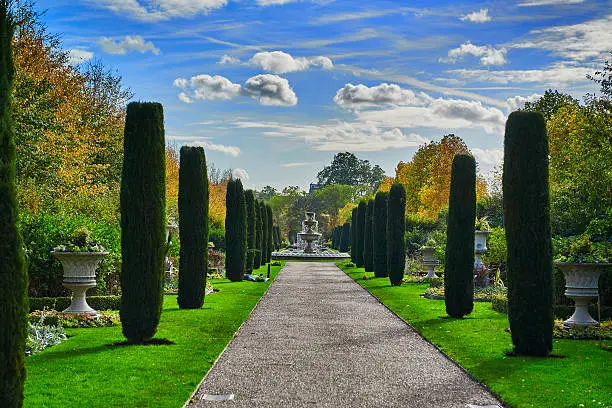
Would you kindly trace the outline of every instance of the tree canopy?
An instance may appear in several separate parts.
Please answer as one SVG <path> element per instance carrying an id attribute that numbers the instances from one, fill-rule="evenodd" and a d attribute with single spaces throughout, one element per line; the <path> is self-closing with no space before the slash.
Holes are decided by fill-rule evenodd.
<path id="1" fill-rule="evenodd" d="M 352 186 L 365 185 L 369 186 L 372 191 L 376 190 L 384 178 L 384 171 L 377 165 L 373 165 L 367 160 L 358 159 L 353 153 L 347 152 L 336 154 L 332 162 L 329 166 L 325 166 L 317 175 L 319 187 L 324 187 L 333 184 L 340 184 Z"/>

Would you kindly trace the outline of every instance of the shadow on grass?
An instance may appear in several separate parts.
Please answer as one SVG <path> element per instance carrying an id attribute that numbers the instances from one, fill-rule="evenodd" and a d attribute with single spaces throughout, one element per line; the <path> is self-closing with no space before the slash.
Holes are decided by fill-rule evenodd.
<path id="1" fill-rule="evenodd" d="M 116 342 L 106 346 L 111 347 L 116 347 L 137 346 L 148 346 L 171 345 L 175 345 L 176 343 L 170 340 L 161 338 L 153 338 L 143 342 L 135 343 L 127 341 Z"/>

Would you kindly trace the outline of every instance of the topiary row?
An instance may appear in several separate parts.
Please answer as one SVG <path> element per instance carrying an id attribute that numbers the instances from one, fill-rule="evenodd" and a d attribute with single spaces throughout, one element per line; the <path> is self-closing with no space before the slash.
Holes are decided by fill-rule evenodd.
<path id="1" fill-rule="evenodd" d="M 225 262 L 226 272 L 226 277 L 233 282 L 241 281 L 247 266 L 247 261 L 246 257 L 247 249 L 247 210 L 245 198 L 245 194 L 241 180 L 232 180 L 228 182 L 226 194 L 226 217 L 225 221 L 226 235 L 226 258 Z"/>

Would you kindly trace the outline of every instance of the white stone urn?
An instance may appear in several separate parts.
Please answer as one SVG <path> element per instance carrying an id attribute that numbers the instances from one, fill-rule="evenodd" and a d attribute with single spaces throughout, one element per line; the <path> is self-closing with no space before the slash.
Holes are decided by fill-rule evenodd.
<path id="1" fill-rule="evenodd" d="M 427 269 L 427 274 L 424 278 L 437 278 L 434 269 L 439 264 L 438 260 L 434 256 L 435 251 L 435 247 L 431 246 L 424 246 L 419 249 L 419 251 L 423 257 L 423 264 Z"/>
<path id="2" fill-rule="evenodd" d="M 481 257 L 487 250 L 487 238 L 490 233 L 490 230 L 475 230 L 474 235 L 474 251 L 475 255 L 474 266 L 474 271 L 476 278 L 475 282 L 476 286 L 481 287 L 487 287 L 489 281 L 488 272 L 486 267 L 483 262 Z"/>
<path id="3" fill-rule="evenodd" d="M 575 302 L 575 310 L 572 316 L 568 319 L 564 321 L 564 325 L 569 327 L 576 326 L 585 326 L 598 325 L 599 323 L 591 317 L 588 311 L 588 306 L 592 300 L 597 298 L 599 294 L 598 289 L 598 282 L 600 274 L 612 265 L 611 263 L 573 263 L 555 262 L 555 265 L 563 272 L 566 282 L 566 287 L 565 296 L 571 299 Z"/>
<path id="4" fill-rule="evenodd" d="M 70 306 L 63 311 L 64 313 L 81 314 L 85 313 L 94 316 L 98 313 L 86 303 L 86 292 L 88 289 L 96 286 L 96 269 L 98 264 L 109 252 L 71 252 L 53 251 L 50 253 L 62 263 L 64 274 L 63 286 L 72 290 L 73 294 Z"/>

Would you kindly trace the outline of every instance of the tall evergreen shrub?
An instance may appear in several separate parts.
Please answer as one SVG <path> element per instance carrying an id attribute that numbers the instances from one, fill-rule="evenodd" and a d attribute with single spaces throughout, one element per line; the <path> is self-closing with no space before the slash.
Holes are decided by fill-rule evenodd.
<path id="1" fill-rule="evenodd" d="M 367 205 L 365 201 L 361 200 L 357 208 L 356 221 L 354 225 L 356 231 L 355 236 L 355 259 L 354 261 L 357 267 L 364 267 L 364 259 L 363 255 L 364 249 L 364 232 L 366 212 Z"/>
<path id="2" fill-rule="evenodd" d="M 192 309 L 201 308 L 204 302 L 208 257 L 208 218 L 209 198 L 207 168 L 204 149 L 201 147 L 183 146 L 180 151 L 178 206 L 179 214 L 180 261 L 177 301 L 180 309 Z"/>
<path id="3" fill-rule="evenodd" d="M 282 245 L 282 240 L 281 236 L 280 227 L 278 226 L 275 227 L 276 232 L 277 250 L 281 250 L 280 249 Z"/>
<path id="4" fill-rule="evenodd" d="M 260 204 L 262 230 L 261 239 L 261 246 L 262 250 L 261 255 L 261 264 L 264 265 L 268 262 L 268 218 L 267 210 L 265 202 L 261 201 Z"/>
<path id="5" fill-rule="evenodd" d="M 350 235 L 350 250 L 351 258 L 352 262 L 356 264 L 357 256 L 356 252 L 357 250 L 356 239 L 357 231 L 356 233 L 357 217 L 358 209 L 354 208 L 351 213 L 351 228 L 349 229 Z"/>
<path id="6" fill-rule="evenodd" d="M 13 119 L 11 113 L 11 98 L 13 86 L 14 68 L 12 57 L 13 20 L 6 0 L 0 0 L 0 406 L 10 408 L 22 407 L 25 375 L 26 314 L 28 313 L 27 290 L 27 275 L 24 265 L 24 256 L 21 236 L 17 227 L 18 210 L 16 196 L 16 160 Z"/>
<path id="7" fill-rule="evenodd" d="M 274 250 L 274 240 L 273 215 L 271 207 L 269 204 L 266 204 L 267 222 L 267 228 L 268 232 L 267 237 L 267 251 L 266 262 L 271 262 L 271 254 Z"/>
<path id="8" fill-rule="evenodd" d="M 386 234 L 387 224 L 387 209 L 389 193 L 380 191 L 375 196 L 373 216 L 373 264 L 375 277 L 388 277 L 387 262 L 387 238 Z"/>
<path id="9" fill-rule="evenodd" d="M 246 271 L 252 271 L 254 268 L 254 256 L 256 248 L 256 234 L 257 214 L 256 210 L 255 195 L 253 190 L 246 190 L 245 197 L 247 220 L 247 260 Z"/>
<path id="10" fill-rule="evenodd" d="M 349 250 L 351 235 L 351 224 L 347 222 L 345 222 L 342 227 L 340 242 L 339 249 L 342 252 L 348 252 Z"/>
<path id="11" fill-rule="evenodd" d="M 245 196 L 242 183 L 239 179 L 237 180 L 230 180 L 228 183 L 226 197 L 226 205 L 227 209 L 225 222 L 226 234 L 226 277 L 233 282 L 242 281 L 246 265 L 247 237 L 247 222 Z"/>
<path id="12" fill-rule="evenodd" d="M 256 235 L 255 249 L 258 251 L 255 251 L 254 255 L 253 270 L 257 269 L 261 266 L 262 260 L 262 253 L 263 247 L 262 245 L 263 241 L 262 237 L 263 233 L 263 220 L 261 207 L 261 203 L 257 200 L 255 200 L 256 227 L 255 233 Z"/>
<path id="13" fill-rule="evenodd" d="M 506 124 L 504 147 L 503 191 L 504 219 L 506 227 L 507 253 L 508 313 L 515 353 L 521 355 L 546 356 L 552 351 L 552 334 L 553 322 L 552 253 L 549 196 L 548 143 L 544 118 L 540 113 L 518 111 L 510 114 Z"/>
<path id="14" fill-rule="evenodd" d="M 120 276 L 122 291 L 120 314 L 124 336 L 132 343 L 141 343 L 153 337 L 160 319 L 162 308 L 166 245 L 165 238 L 165 157 L 164 117 L 162 105 L 158 103 L 132 102 L 127 107 L 124 137 L 124 153 L 120 196 L 122 236 L 122 272 Z"/>
<path id="15" fill-rule="evenodd" d="M 405 189 L 401 183 L 394 183 L 391 188 L 389 194 L 387 209 L 387 265 L 388 275 L 392 286 L 396 286 L 401 285 L 404 273 L 405 265 L 405 254 L 406 250 L 404 237 L 405 229 L 405 218 L 406 196 Z"/>
<path id="16" fill-rule="evenodd" d="M 450 316 L 460 318 L 470 313 L 473 309 L 474 261 L 474 232 L 476 208 L 476 193 L 475 189 L 476 175 L 476 167 L 474 158 L 470 155 L 459 154 L 454 157 L 452 164 L 447 231 L 447 242 L 445 258 L 445 272 L 444 276 L 446 313 Z"/>
<path id="17" fill-rule="evenodd" d="M 364 252 L 363 250 L 364 267 L 366 272 L 371 272 L 374 270 L 373 265 L 373 222 L 374 200 L 369 200 L 366 207 L 364 227 Z"/>

